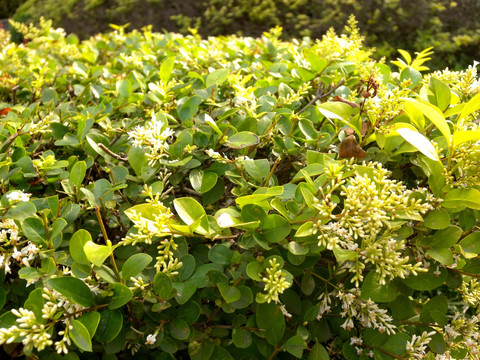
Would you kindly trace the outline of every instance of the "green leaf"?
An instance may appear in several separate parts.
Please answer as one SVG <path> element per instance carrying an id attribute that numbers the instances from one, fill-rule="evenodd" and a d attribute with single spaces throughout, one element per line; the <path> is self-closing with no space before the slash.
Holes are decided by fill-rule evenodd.
<path id="1" fill-rule="evenodd" d="M 434 248 L 440 247 L 439 248 L 443 247 L 448 248 L 454 246 L 460 238 L 463 232 L 463 231 L 459 226 L 451 225 L 446 228 L 438 231 L 433 234 L 433 240 L 428 245 Z"/>
<path id="2" fill-rule="evenodd" d="M 425 102 L 415 99 L 407 98 L 403 100 L 408 103 L 421 112 L 427 117 L 429 118 L 431 122 L 435 124 L 435 125 L 441 132 L 444 136 L 448 144 L 450 143 L 451 133 L 450 129 L 446 120 L 442 112 L 435 106 Z"/>
<path id="3" fill-rule="evenodd" d="M 215 185 L 217 181 L 218 177 L 216 173 L 199 170 L 192 170 L 189 175 L 189 179 L 192 186 L 196 191 L 201 193 L 205 193 L 212 189 Z"/>
<path id="4" fill-rule="evenodd" d="M 131 96 L 132 92 L 132 86 L 131 82 L 127 79 L 123 79 L 116 82 L 116 88 L 120 97 L 123 97 L 128 99 Z"/>
<path id="5" fill-rule="evenodd" d="M 171 76 L 174 66 L 175 60 L 175 56 L 173 56 L 165 59 L 164 60 L 161 64 L 160 69 L 160 80 L 165 84 L 167 84 Z"/>
<path id="6" fill-rule="evenodd" d="M 230 302 L 231 307 L 235 308 L 236 309 L 241 309 L 245 308 L 250 305 L 253 301 L 253 294 L 250 288 L 246 286 L 238 286 L 237 288 L 240 290 L 241 296 L 238 300 L 231 303 Z"/>
<path id="7" fill-rule="evenodd" d="M 275 346 L 280 342 L 283 336 L 285 329 L 285 319 L 280 307 L 273 303 L 264 303 L 259 305 L 256 314 L 256 320 L 258 328 L 266 331 L 258 333 L 264 336 L 268 343 Z"/>
<path id="8" fill-rule="evenodd" d="M 303 352 L 307 347 L 307 346 L 304 339 L 299 335 L 295 335 L 291 337 L 282 345 L 282 349 L 286 351 L 291 354 L 297 358 L 301 358 L 303 354 Z"/>
<path id="9" fill-rule="evenodd" d="M 179 117 L 182 123 L 192 120 L 193 116 L 198 112 L 198 107 L 202 101 L 202 99 L 197 96 L 193 96 L 186 101 L 179 110 Z"/>
<path id="10" fill-rule="evenodd" d="M 251 332 L 244 329 L 243 328 L 235 327 L 232 331 L 232 339 L 234 344 L 237 348 L 241 348 L 245 349 L 249 347 L 252 343 L 252 337 Z"/>
<path id="11" fill-rule="evenodd" d="M 478 130 L 468 130 L 464 131 L 456 131 L 453 135 L 453 146 L 456 147 L 461 144 L 467 142 L 475 142 L 479 140 L 480 140 L 480 131 Z"/>
<path id="12" fill-rule="evenodd" d="M 37 288 L 31 292 L 30 293 L 27 300 L 25 301 L 24 308 L 31 311 L 35 314 L 36 319 L 42 319 L 42 314 L 43 316 L 42 310 L 44 306 L 45 300 L 42 295 L 43 295 L 43 291 L 41 288 Z M 3 294 L 4 298 L 6 295 L 5 291 L 1 288 L 3 290 Z M 4 303 L 2 306 L 2 308 L 5 303 L 5 298 L 3 299 Z"/>
<path id="13" fill-rule="evenodd" d="M 190 333 L 190 329 L 188 325 L 184 320 L 180 319 L 176 319 L 170 323 L 170 333 L 172 337 L 178 340 L 185 340 L 189 337 Z"/>
<path id="14" fill-rule="evenodd" d="M 305 57 L 310 64 L 312 69 L 316 72 L 319 73 L 323 71 L 327 65 L 327 60 L 319 57 L 315 52 L 310 49 L 306 48 L 302 50 L 302 51 Z"/>
<path id="15" fill-rule="evenodd" d="M 177 291 L 177 295 L 175 296 L 175 300 L 181 305 L 186 303 L 193 295 L 196 291 L 197 290 L 197 286 L 189 280 L 189 281 L 184 282 L 180 283 L 174 283 L 173 286 L 176 290 Z"/>
<path id="16" fill-rule="evenodd" d="M 440 295 L 441 296 L 436 296 L 432 298 L 424 305 L 420 315 L 420 321 L 428 323 L 436 321 L 432 318 L 432 311 L 437 311 L 444 315 L 447 313 L 448 307 L 448 300 L 446 296 Z M 437 318 L 439 316 L 433 315 Z"/>
<path id="17" fill-rule="evenodd" d="M 142 253 L 137 253 L 129 257 L 125 262 L 122 268 L 122 279 L 127 282 L 131 277 L 135 277 L 139 274 L 151 263 L 152 259 L 150 255 Z"/>
<path id="18" fill-rule="evenodd" d="M 449 191 L 444 198 L 442 205 L 445 208 L 449 209 L 462 210 L 467 207 L 476 210 L 480 210 L 480 191 L 476 189 L 470 188 L 457 188 Z"/>
<path id="19" fill-rule="evenodd" d="M 266 216 L 261 227 L 262 229 L 262 233 L 266 240 L 271 243 L 278 243 L 284 239 L 290 234 L 291 228 L 289 221 L 279 215 L 273 214 Z"/>
<path id="20" fill-rule="evenodd" d="M 112 254 L 112 246 L 101 245 L 97 244 L 92 241 L 88 241 L 84 246 L 84 251 L 87 258 L 91 263 L 98 267 L 100 267 L 106 259 L 108 257 Z"/>
<path id="21" fill-rule="evenodd" d="M 380 283 L 381 275 L 375 271 L 370 271 L 364 280 L 362 286 L 361 290 L 361 294 L 362 298 L 366 299 L 370 299 L 376 302 L 390 302 L 395 300 L 397 296 L 401 294 L 401 290 L 398 285 L 397 281 L 389 281 L 382 285 Z"/>
<path id="22" fill-rule="evenodd" d="M 39 219 L 34 217 L 30 217 L 25 219 L 22 223 L 22 229 L 25 236 L 33 243 L 38 244 L 44 243 L 47 241 L 45 229 L 43 222 Z"/>
<path id="23" fill-rule="evenodd" d="M 136 147 L 132 146 L 129 151 L 128 154 L 128 160 L 131 167 L 135 172 L 135 173 L 139 178 L 142 174 L 142 169 L 145 164 L 147 164 L 148 160 L 143 149 L 140 147 Z"/>
<path id="24" fill-rule="evenodd" d="M 429 291 L 434 289 L 442 285 L 446 280 L 448 276 L 448 272 L 441 266 L 434 262 L 430 262 L 430 267 L 429 271 L 425 273 L 423 272 L 419 273 L 416 275 L 410 275 L 407 279 L 402 279 L 402 282 L 412 289 L 422 291 Z"/>
<path id="25" fill-rule="evenodd" d="M 236 301 L 240 299 L 241 297 L 241 291 L 236 287 L 223 283 L 218 283 L 217 286 L 222 296 L 228 304 Z"/>
<path id="26" fill-rule="evenodd" d="M 431 159 L 435 161 L 439 161 L 437 152 L 435 148 L 428 138 L 418 132 L 412 130 L 408 128 L 399 128 L 395 131 L 400 135 L 409 143 L 426 156 Z"/>
<path id="27" fill-rule="evenodd" d="M 115 339 L 122 329 L 123 322 L 123 318 L 122 314 L 120 310 L 116 309 L 117 310 L 105 310 L 100 314 L 101 316 L 99 324 L 97 330 L 95 334 L 95 338 L 98 342 L 103 343 L 107 343 Z"/>
<path id="28" fill-rule="evenodd" d="M 85 161 L 77 161 L 74 165 L 70 171 L 69 178 L 70 183 L 73 188 L 75 186 L 79 190 L 81 186 L 85 176 L 87 167 Z"/>
<path id="29" fill-rule="evenodd" d="M 225 145 L 231 148 L 238 149 L 246 148 L 248 147 L 257 145 L 259 142 L 259 137 L 255 134 L 251 132 L 243 131 L 235 134 L 228 138 L 228 140 Z"/>
<path id="30" fill-rule="evenodd" d="M 71 339 L 79 349 L 84 351 L 91 352 L 92 348 L 91 337 L 89 332 L 85 326 L 78 320 L 74 319 L 69 322 L 73 326 L 68 333 Z"/>
<path id="31" fill-rule="evenodd" d="M 446 110 L 449 107 L 451 99 L 451 93 L 450 89 L 446 84 L 439 80 L 433 77 L 430 78 L 429 88 L 435 96 L 429 96 L 430 102 L 437 106 L 442 112 Z"/>
<path id="32" fill-rule="evenodd" d="M 477 231 L 470 234 L 464 238 L 458 243 L 461 247 L 467 258 L 476 257 L 476 255 L 480 254 L 480 232 Z"/>
<path id="33" fill-rule="evenodd" d="M 101 314 L 96 311 L 92 311 L 84 313 L 79 317 L 76 319 L 83 324 L 85 326 L 89 333 L 91 338 L 95 335 L 101 316 L 99 315 Z"/>
<path id="34" fill-rule="evenodd" d="M 61 276 L 63 277 L 52 278 L 48 280 L 48 284 L 55 290 L 62 294 L 68 299 L 76 303 L 85 307 L 89 307 L 93 306 L 94 302 L 93 294 L 87 285 L 81 280 L 73 277 L 67 276 Z"/>
<path id="35" fill-rule="evenodd" d="M 323 345 L 317 342 L 316 342 L 312 348 L 312 349 L 308 357 L 308 360 L 330 360 L 330 358 L 327 351 Z"/>
<path id="36" fill-rule="evenodd" d="M 405 352 L 407 344 L 407 343 L 410 339 L 409 336 L 404 333 L 399 333 L 392 335 L 388 336 L 386 342 L 381 345 L 381 349 L 388 351 L 390 353 L 397 355 L 401 355 Z"/>
<path id="37" fill-rule="evenodd" d="M 449 226 L 450 224 L 450 217 L 447 210 L 443 209 L 435 209 L 431 211 L 430 211 L 424 219 L 423 223 L 427 228 L 439 230 L 439 229 L 443 229 Z"/>
<path id="38" fill-rule="evenodd" d="M 450 249 L 448 248 L 433 248 L 427 250 L 427 254 L 432 258 L 436 260 L 443 265 L 449 266 L 453 264 L 454 258 L 453 260 L 453 255 Z"/>
<path id="39" fill-rule="evenodd" d="M 470 99 L 464 107 L 457 119 L 457 123 L 458 122 L 473 113 L 480 109 L 480 94 L 476 94 L 473 98 Z"/>
<path id="40" fill-rule="evenodd" d="M 208 259 L 214 263 L 216 263 L 222 265 L 229 265 L 233 256 L 233 253 L 231 249 L 227 246 L 223 244 L 217 244 L 210 249 L 208 253 Z"/>
<path id="41" fill-rule="evenodd" d="M 270 165 L 268 159 L 258 159 L 256 160 L 248 159 L 244 161 L 245 172 L 255 180 L 259 182 L 263 181 L 269 175 L 270 169 Z"/>
<path id="42" fill-rule="evenodd" d="M 261 264 L 257 261 L 253 261 L 247 264 L 246 271 L 247 275 L 252 279 L 256 281 L 262 281 L 261 273 L 263 272 L 263 268 Z"/>
<path id="43" fill-rule="evenodd" d="M 74 233 L 70 240 L 69 245 L 70 255 L 77 263 L 85 265 L 89 265 L 90 263 L 84 252 L 84 245 L 88 242 L 92 240 L 90 233 L 84 229 L 80 229 Z"/>
<path id="44" fill-rule="evenodd" d="M 193 198 L 183 197 L 185 198 L 178 198 L 173 201 L 174 207 L 176 211 L 179 216 L 187 225 L 191 225 L 197 221 L 197 220 L 201 220 L 200 224 L 197 228 L 197 232 L 204 234 L 209 234 L 209 226 L 205 211 L 201 205 Z"/>
<path id="45" fill-rule="evenodd" d="M 358 257 L 358 252 L 351 250 L 347 250 L 339 248 L 334 248 L 333 251 L 334 255 L 338 262 L 339 261 L 345 261 L 354 259 Z"/>
<path id="46" fill-rule="evenodd" d="M 153 282 L 153 288 L 155 293 L 162 299 L 169 299 L 172 292 L 173 285 L 171 280 L 168 275 L 162 272 L 158 272 L 155 276 Z"/>
<path id="47" fill-rule="evenodd" d="M 111 290 L 113 291 L 113 295 L 108 304 L 109 304 L 108 308 L 111 310 L 119 308 L 128 303 L 133 296 L 133 292 L 126 286 L 122 284 L 118 283 L 116 283 L 112 285 Z"/>
<path id="48" fill-rule="evenodd" d="M 224 68 L 222 69 L 218 69 L 213 71 L 207 76 L 206 81 L 206 86 L 207 88 L 211 87 L 215 85 L 219 86 L 220 85 L 227 80 L 228 74 L 229 74 L 229 70 Z"/>

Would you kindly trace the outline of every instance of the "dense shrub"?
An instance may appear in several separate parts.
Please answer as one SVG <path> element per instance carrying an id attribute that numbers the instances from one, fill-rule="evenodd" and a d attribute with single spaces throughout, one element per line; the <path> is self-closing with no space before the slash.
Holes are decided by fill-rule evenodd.
<path id="1" fill-rule="evenodd" d="M 428 49 L 413 58 L 403 50 L 395 72 L 383 63 L 373 61 L 352 20 L 343 36 L 331 31 L 319 41 L 283 42 L 278 28 L 257 38 L 229 36 L 208 38 L 154 33 L 147 29 L 126 34 L 122 28 L 81 42 L 44 22 L 39 28 L 15 25 L 28 41 L 20 46 L 9 42 L 7 34 L 1 33 L 0 138 L 0 249 L 0 338 L 5 357 L 23 355 L 47 359 L 67 358 L 285 359 L 478 359 L 480 347 L 477 308 L 479 299 L 480 141 L 480 89 L 475 66 L 459 72 L 443 71 L 423 75 Z"/>
<path id="2" fill-rule="evenodd" d="M 0 0 L 0 19 L 5 19 L 10 17 L 14 15 L 15 12 L 20 5 L 26 1 L 24 0 Z"/>
<path id="3" fill-rule="evenodd" d="M 435 68 L 449 67 L 458 69 L 468 67 L 477 56 L 480 43 L 480 2 L 470 0 L 437 0 L 433 1 L 425 0 L 412 1 L 406 0 L 367 0 L 363 1 L 341 0 L 318 0 L 314 1 L 300 0 L 277 1 L 271 0 L 220 0 L 172 2 L 161 0 L 28 0 L 17 12 L 17 16 L 39 22 L 40 15 L 53 19 L 55 25 L 64 27 L 67 31 L 82 35 L 91 35 L 107 29 L 109 23 L 122 24 L 129 22 L 135 28 L 140 28 L 145 25 L 152 24 L 154 30 L 179 31 L 186 34 L 189 28 L 197 27 L 202 35 L 223 35 L 235 33 L 253 36 L 258 36 L 273 26 L 283 26 L 285 38 L 309 36 L 313 38 L 321 38 L 331 26 L 339 31 L 352 12 L 358 18 L 360 30 L 367 35 L 366 44 L 377 48 L 377 56 L 393 57 L 397 48 L 405 49 L 411 52 L 434 46 L 437 55 L 431 65 Z"/>

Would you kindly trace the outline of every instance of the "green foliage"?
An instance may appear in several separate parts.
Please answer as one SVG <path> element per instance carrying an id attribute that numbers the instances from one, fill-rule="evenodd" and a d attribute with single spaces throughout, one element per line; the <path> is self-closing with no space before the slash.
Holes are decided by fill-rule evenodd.
<path id="1" fill-rule="evenodd" d="M 290 359 L 387 359 L 452 358 L 475 359 L 480 350 L 478 339 L 480 209 L 480 89 L 475 65 L 459 72 L 445 71 L 424 74 L 428 49 L 413 57 L 404 50 L 394 72 L 383 62 L 373 61 L 352 18 L 342 36 L 330 31 L 321 40 L 281 41 L 278 27 L 258 38 L 232 36 L 203 39 L 198 35 L 157 34 L 148 29 L 126 33 L 123 26 L 81 42 L 43 20 L 40 27 L 13 24 L 29 41 L 21 45 L 9 42 L 7 33 L 1 32 L 0 152 L 0 341 L 4 356 L 95 358 Z"/>
<path id="2" fill-rule="evenodd" d="M 273 26 L 282 26 L 284 37 L 304 37 L 319 38 L 332 27 L 338 32 L 351 14 L 355 14 L 361 30 L 367 35 L 366 43 L 376 48 L 378 56 L 395 57 L 397 48 L 409 50 L 410 54 L 433 46 L 436 55 L 429 67 L 461 69 L 471 64 L 478 54 L 480 35 L 478 31 L 480 12 L 480 4 L 469 0 L 420 0 L 416 1 L 380 0 L 355 1 L 349 0 L 324 0 L 320 1 L 290 0 L 279 1 L 267 0 L 215 0 L 174 3 L 163 0 L 28 0 L 16 12 L 15 19 L 23 21 L 27 20 L 38 22 L 41 16 L 54 20 L 54 25 L 86 37 L 108 29 L 108 23 L 121 24 L 130 23 L 132 27 L 138 29 L 151 24 L 156 31 L 168 30 L 187 34 L 195 28 L 204 36 L 234 34 L 258 36 Z"/>

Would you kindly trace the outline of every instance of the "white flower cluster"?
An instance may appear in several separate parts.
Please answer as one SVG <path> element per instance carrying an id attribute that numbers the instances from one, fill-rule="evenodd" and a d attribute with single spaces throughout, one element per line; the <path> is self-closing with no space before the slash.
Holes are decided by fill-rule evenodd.
<path id="1" fill-rule="evenodd" d="M 286 279 L 286 273 L 280 269 L 280 265 L 274 257 L 269 262 L 270 267 L 266 269 L 268 275 L 262 279 L 265 284 L 265 291 L 268 293 L 264 296 L 268 304 L 272 301 L 278 304 L 279 300 L 279 294 L 281 294 L 292 285 Z"/>
<path id="2" fill-rule="evenodd" d="M 469 318 L 466 317 L 462 314 L 456 313 L 454 317 L 449 324 L 445 325 L 443 332 L 444 339 L 447 345 L 450 350 L 461 349 L 466 350 L 468 354 L 465 358 L 480 360 L 480 329 L 479 324 L 480 318 L 477 316 L 473 316 Z"/>
<path id="3" fill-rule="evenodd" d="M 18 202 L 27 202 L 30 200 L 31 194 L 27 193 L 22 192 L 24 191 L 19 190 L 15 190 L 6 194 L 6 197 L 10 204 L 14 204 Z"/>
<path id="4" fill-rule="evenodd" d="M 431 340 L 431 336 L 435 335 L 436 333 L 435 331 L 427 332 L 423 331 L 421 335 L 413 335 L 411 340 L 408 341 L 406 347 L 406 353 L 409 359 L 416 359 L 420 360 L 425 358 L 427 346 Z"/>
<path id="5" fill-rule="evenodd" d="M 388 315 L 387 310 L 381 308 L 374 302 L 370 299 L 366 300 L 361 298 L 361 290 L 357 288 L 346 290 L 335 290 L 329 293 L 322 293 L 319 298 L 320 302 L 319 304 L 320 308 L 317 319 L 321 319 L 324 314 L 329 312 L 333 301 L 340 302 L 342 311 L 339 315 L 347 320 L 340 326 L 348 331 L 355 327 L 354 318 L 358 321 L 362 327 L 375 329 L 382 333 L 387 333 L 388 335 L 395 334 L 396 327 L 392 322 L 392 317 Z"/>
<path id="6" fill-rule="evenodd" d="M 137 126 L 132 130 L 128 132 L 129 138 L 133 140 L 133 146 L 138 147 L 143 147 L 147 148 L 149 152 L 146 155 L 149 160 L 149 165 L 154 166 L 161 159 L 166 156 L 169 147 L 167 141 L 174 133 L 172 129 L 169 128 L 167 122 L 159 119 L 155 116 L 152 116 L 152 119 L 142 126 L 141 125 Z"/>

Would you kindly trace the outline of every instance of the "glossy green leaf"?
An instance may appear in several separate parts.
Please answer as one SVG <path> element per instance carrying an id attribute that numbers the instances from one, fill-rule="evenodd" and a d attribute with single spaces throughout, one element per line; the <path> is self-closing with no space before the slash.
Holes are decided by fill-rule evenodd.
<path id="1" fill-rule="evenodd" d="M 113 251 L 112 246 L 102 245 L 97 244 L 92 241 L 87 241 L 84 246 L 83 249 L 88 260 L 93 264 L 98 267 L 100 267 L 106 259 L 108 257 L 112 254 Z"/>
<path id="2" fill-rule="evenodd" d="M 256 320 L 258 328 L 264 330 L 262 334 L 270 345 L 276 345 L 282 340 L 285 329 L 285 319 L 281 310 L 276 304 L 272 303 L 264 303 L 258 305 L 258 309 L 256 315 Z"/>
<path id="3" fill-rule="evenodd" d="M 92 240 L 90 233 L 84 229 L 80 229 L 73 234 L 70 240 L 69 245 L 70 254 L 77 263 L 85 265 L 89 265 L 90 263 L 84 251 L 84 245 L 88 242 Z"/>
<path id="4" fill-rule="evenodd" d="M 189 337 L 190 333 L 190 329 L 188 325 L 184 320 L 180 319 L 176 319 L 172 322 L 171 322 L 169 327 L 170 329 L 170 333 L 172 337 L 178 340 L 185 340 Z"/>
<path id="5" fill-rule="evenodd" d="M 476 210 L 480 210 L 480 191 L 476 189 L 470 188 L 458 188 L 449 191 L 444 198 L 442 205 L 444 208 L 462 210 L 467 207 Z"/>
<path id="6" fill-rule="evenodd" d="M 109 305 L 109 309 L 113 310 L 121 307 L 130 301 L 130 300 L 133 296 L 133 292 L 126 286 L 122 284 L 118 283 L 116 283 L 112 285 L 111 290 L 113 294 L 108 303 Z"/>
<path id="7" fill-rule="evenodd" d="M 467 142 L 475 142 L 479 140 L 480 140 L 480 131 L 478 130 L 466 130 L 462 131 L 455 131 L 452 137 L 453 139 L 453 146 L 456 147 L 461 144 Z"/>
<path id="8" fill-rule="evenodd" d="M 448 213 L 445 209 L 434 209 L 429 212 L 424 219 L 424 220 L 423 224 L 427 227 L 431 229 L 437 229 L 435 230 L 443 229 L 449 226 L 450 224 L 450 217 Z"/>
<path id="9" fill-rule="evenodd" d="M 206 171 L 198 170 L 192 170 L 189 175 L 190 182 L 194 190 L 195 190 L 202 194 L 207 192 L 212 189 L 215 185 L 217 181 L 218 177 L 216 173 Z"/>
<path id="10" fill-rule="evenodd" d="M 162 299 L 169 299 L 172 291 L 173 285 L 171 280 L 169 276 L 162 272 L 158 272 L 155 276 L 153 282 L 153 288 L 156 294 Z"/>
<path id="11" fill-rule="evenodd" d="M 208 255 L 209 260 L 215 263 L 222 265 L 229 265 L 233 256 L 233 253 L 231 249 L 227 246 L 223 244 L 217 244 L 210 249 Z"/>
<path id="12" fill-rule="evenodd" d="M 69 180 L 72 187 L 76 187 L 78 189 L 80 188 L 84 179 L 86 172 L 87 167 L 85 161 L 77 161 L 74 165 L 70 171 L 70 173 Z"/>
<path id="13" fill-rule="evenodd" d="M 380 284 L 381 277 L 380 274 L 374 271 L 370 271 L 363 281 L 361 289 L 361 294 L 362 298 L 366 299 L 370 299 L 376 302 L 390 302 L 396 299 L 397 296 L 401 294 L 401 289 L 396 281 L 388 281 L 383 285 Z"/>
<path id="14" fill-rule="evenodd" d="M 227 142 L 226 143 L 227 146 L 234 149 L 240 149 L 248 147 L 257 145 L 259 142 L 259 137 L 255 134 L 251 132 L 244 131 L 233 135 L 229 137 Z"/>
<path id="15" fill-rule="evenodd" d="M 122 328 L 123 322 L 123 316 L 121 310 L 115 309 L 117 310 L 105 310 L 100 313 L 101 317 L 94 337 L 98 342 L 102 343 L 106 343 L 112 341 L 120 332 Z"/>
<path id="16" fill-rule="evenodd" d="M 94 302 L 93 294 L 88 286 L 81 280 L 73 277 L 67 276 L 61 276 L 63 277 L 52 278 L 48 280 L 48 284 L 55 290 L 62 294 L 68 299 L 76 303 L 85 307 L 93 306 Z"/>
<path id="17" fill-rule="evenodd" d="M 395 131 L 400 135 L 408 142 L 412 145 L 423 154 L 429 158 L 435 161 L 439 161 L 437 152 L 435 148 L 428 138 L 418 132 L 412 130 L 408 128 L 399 128 Z"/>
<path id="18" fill-rule="evenodd" d="M 68 333 L 70 338 L 80 350 L 91 352 L 92 350 L 91 336 L 86 327 L 78 320 L 72 319 L 70 323 L 72 327 Z"/>
<path id="19" fill-rule="evenodd" d="M 122 268 L 122 279 L 127 282 L 131 277 L 135 277 L 139 274 L 152 262 L 152 258 L 150 255 L 142 253 L 137 253 L 129 257 L 125 262 Z"/>
<path id="20" fill-rule="evenodd" d="M 174 67 L 175 61 L 175 57 L 173 56 L 171 57 L 165 58 L 162 62 L 160 68 L 160 77 L 161 81 L 165 84 L 167 84 L 170 78 Z"/>
<path id="21" fill-rule="evenodd" d="M 241 291 L 236 287 L 223 283 L 218 283 L 217 286 L 222 296 L 228 304 L 236 301 L 240 299 L 241 297 Z"/>
<path id="22" fill-rule="evenodd" d="M 449 126 L 442 112 L 435 106 L 431 104 L 415 99 L 408 98 L 403 100 L 409 103 L 415 108 L 424 114 L 425 116 L 429 118 L 431 122 L 435 124 L 435 125 L 441 132 L 447 141 L 447 143 L 450 143 L 451 133 Z"/>
<path id="23" fill-rule="evenodd" d="M 47 239 L 45 228 L 43 222 L 39 219 L 34 217 L 30 217 L 25 219 L 22 223 L 22 228 L 23 232 L 28 239 L 32 242 L 38 244 L 44 243 Z"/>
<path id="24" fill-rule="evenodd" d="M 281 241 L 287 237 L 290 233 L 291 229 L 290 223 L 286 219 L 281 216 L 274 214 L 269 215 L 265 218 L 261 227 L 262 229 L 262 233 L 266 240 L 271 243 L 277 243 Z"/>
<path id="25" fill-rule="evenodd" d="M 226 81 L 229 73 L 229 69 L 217 69 L 219 70 L 215 70 L 208 75 L 206 79 L 206 86 L 207 88 L 211 87 L 215 85 L 219 86 L 220 85 Z"/>
<path id="26" fill-rule="evenodd" d="M 91 311 L 83 314 L 76 319 L 83 324 L 88 331 L 91 339 L 95 334 L 101 317 L 100 315 L 101 314 L 96 311 Z"/>
<path id="27" fill-rule="evenodd" d="M 299 335 L 295 335 L 286 340 L 287 341 L 282 345 L 282 349 L 286 351 L 291 354 L 297 358 L 301 358 L 303 354 L 303 352 L 307 347 L 307 346 L 304 339 Z"/>

